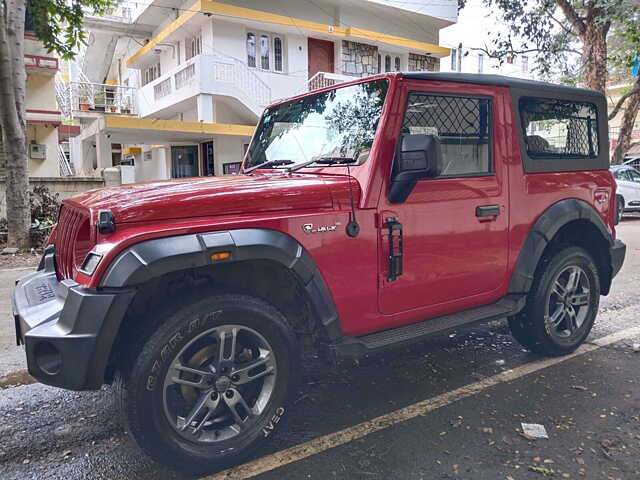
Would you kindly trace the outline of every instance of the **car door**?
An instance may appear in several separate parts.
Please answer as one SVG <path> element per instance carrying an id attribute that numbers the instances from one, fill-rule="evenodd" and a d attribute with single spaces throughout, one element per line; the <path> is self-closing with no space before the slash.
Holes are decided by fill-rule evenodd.
<path id="1" fill-rule="evenodd" d="M 640 183 L 633 183 L 631 173 L 632 169 L 628 168 L 622 168 L 614 171 L 614 176 L 617 183 L 617 194 L 623 197 L 627 209 L 632 203 L 640 201 Z"/>
<path id="2" fill-rule="evenodd" d="M 406 200 L 400 204 L 391 204 L 383 195 L 379 208 L 382 269 L 379 308 L 383 314 L 393 314 L 419 308 L 432 307 L 433 312 L 442 313 L 489 302 L 497 296 L 506 283 L 508 248 L 508 193 L 506 185 L 507 166 L 496 154 L 496 146 L 504 156 L 504 142 L 496 142 L 494 121 L 497 99 L 504 111 L 506 101 L 489 93 L 485 95 L 455 95 L 431 91 L 427 82 L 421 82 L 421 88 L 406 87 L 404 108 L 400 134 L 427 134 L 437 136 L 440 141 L 443 159 L 443 171 L 437 178 L 419 180 Z M 387 257 L 393 253 L 402 253 L 402 274 L 390 279 Z M 401 247 L 398 237 L 402 233 Z"/>
<path id="3" fill-rule="evenodd" d="M 626 171 L 629 181 L 628 190 L 630 191 L 629 200 L 625 199 L 627 207 L 640 207 L 640 174 L 637 170 L 633 169 L 629 169 Z"/>

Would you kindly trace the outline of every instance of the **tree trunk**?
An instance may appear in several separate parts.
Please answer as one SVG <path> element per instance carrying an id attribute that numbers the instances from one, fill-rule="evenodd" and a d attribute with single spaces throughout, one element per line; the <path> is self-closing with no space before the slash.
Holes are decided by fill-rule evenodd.
<path id="1" fill-rule="evenodd" d="M 30 244 L 29 230 L 30 226 L 29 185 L 26 129 L 24 110 L 26 75 L 24 61 L 24 36 L 25 0 L 6 1 L 0 24 L 0 125 L 2 129 L 4 148 L 6 155 L 6 204 L 8 231 L 8 247 L 28 248 Z"/>
<path id="2" fill-rule="evenodd" d="M 612 155 L 611 162 L 613 164 L 618 164 L 622 163 L 625 154 L 631 145 L 631 138 L 636 118 L 640 109 L 640 94 L 635 94 L 627 99 L 623 116 L 622 122 L 618 136 L 617 143 Z M 640 76 L 637 76 L 633 87 L 640 85 Z"/>
<path id="3" fill-rule="evenodd" d="M 605 93 L 607 77 L 607 47 L 606 38 L 609 27 L 607 23 L 603 25 L 595 22 L 586 23 L 584 32 L 580 34 L 580 38 L 584 46 L 581 60 L 586 87 Z"/>

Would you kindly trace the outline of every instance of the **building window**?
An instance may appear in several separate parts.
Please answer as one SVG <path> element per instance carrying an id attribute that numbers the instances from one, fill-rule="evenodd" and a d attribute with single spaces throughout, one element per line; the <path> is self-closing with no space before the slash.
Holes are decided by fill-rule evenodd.
<path id="1" fill-rule="evenodd" d="M 260 48 L 261 68 L 265 70 L 269 70 L 270 61 L 269 56 L 269 37 L 266 35 L 260 35 Z"/>
<path id="2" fill-rule="evenodd" d="M 145 85 L 160 77 L 161 73 L 160 66 L 159 62 L 143 70 L 142 75 L 142 84 Z"/>
<path id="3" fill-rule="evenodd" d="M 255 34 L 251 33 L 247 33 L 247 63 L 249 67 L 256 67 L 256 39 Z"/>
<path id="4" fill-rule="evenodd" d="M 279 72 L 283 72 L 283 50 L 282 39 L 279 37 L 274 37 L 273 40 L 274 64 L 274 70 Z"/>
<path id="5" fill-rule="evenodd" d="M 522 72 L 524 73 L 528 73 L 529 69 L 528 61 L 528 57 L 522 57 Z"/>
<path id="6" fill-rule="evenodd" d="M 395 71 L 400 71 L 401 67 L 401 63 L 399 55 L 394 58 L 394 63 Z"/>
<path id="7" fill-rule="evenodd" d="M 386 56 L 385 54 L 385 72 L 390 72 L 391 70 L 391 56 L 387 54 Z"/>
<path id="8" fill-rule="evenodd" d="M 402 132 L 410 134 L 425 134 L 437 136 L 441 144 L 442 162 L 443 168 L 440 176 L 445 177 L 484 175 L 492 173 L 491 150 L 491 100 L 486 98 L 472 97 L 442 96 L 419 92 L 410 92 L 402 127 Z"/>
<path id="9" fill-rule="evenodd" d="M 382 73 L 382 56 L 383 55 L 379 54 L 377 56 L 377 71 L 378 73 Z"/>
<path id="10" fill-rule="evenodd" d="M 198 36 L 189 38 L 186 41 L 185 50 L 186 60 L 191 58 L 202 53 L 201 50 L 202 44 L 201 37 L 199 34 Z"/>
<path id="11" fill-rule="evenodd" d="M 457 71 L 457 51 L 456 49 L 452 49 L 451 52 L 451 71 Z"/>
<path id="12" fill-rule="evenodd" d="M 478 73 L 482 73 L 483 72 L 484 62 L 484 54 L 479 54 L 478 57 Z"/>

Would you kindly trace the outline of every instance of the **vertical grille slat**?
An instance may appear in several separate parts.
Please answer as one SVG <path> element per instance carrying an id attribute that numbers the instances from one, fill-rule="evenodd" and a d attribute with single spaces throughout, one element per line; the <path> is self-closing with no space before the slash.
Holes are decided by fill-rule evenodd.
<path id="1" fill-rule="evenodd" d="M 55 253 L 58 279 L 72 279 L 78 265 L 76 265 L 76 254 L 75 250 L 78 234 L 83 224 L 89 217 L 88 211 L 67 204 L 63 204 L 60 212 L 55 243 Z M 79 252 L 81 256 L 83 252 Z"/>

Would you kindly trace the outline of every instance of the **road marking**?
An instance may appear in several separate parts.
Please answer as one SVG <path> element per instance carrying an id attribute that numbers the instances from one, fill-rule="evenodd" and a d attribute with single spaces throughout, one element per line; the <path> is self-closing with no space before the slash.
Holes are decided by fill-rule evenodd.
<path id="1" fill-rule="evenodd" d="M 202 480 L 214 480 L 247 479 L 364 437 L 368 435 L 433 411 L 486 390 L 497 385 L 515 380 L 538 371 L 594 351 L 617 342 L 640 334 L 640 325 L 610 334 L 583 345 L 573 353 L 565 356 L 548 358 L 522 365 L 476 382 L 419 402 L 347 428 L 277 452 L 244 464 L 201 479 Z"/>

